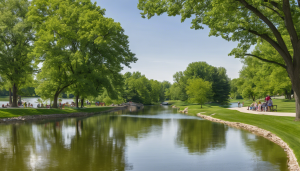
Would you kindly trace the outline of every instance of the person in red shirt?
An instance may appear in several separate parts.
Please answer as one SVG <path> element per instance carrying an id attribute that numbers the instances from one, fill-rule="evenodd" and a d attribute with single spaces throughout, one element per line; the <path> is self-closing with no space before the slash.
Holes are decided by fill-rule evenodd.
<path id="1" fill-rule="evenodd" d="M 269 99 L 270 101 L 270 96 L 268 94 L 267 97 L 266 96 L 265 100 L 267 103 Z"/>

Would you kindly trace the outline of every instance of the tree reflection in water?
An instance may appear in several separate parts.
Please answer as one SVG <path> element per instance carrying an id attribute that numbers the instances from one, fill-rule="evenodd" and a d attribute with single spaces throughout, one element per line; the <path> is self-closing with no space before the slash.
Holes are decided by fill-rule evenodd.
<path id="1" fill-rule="evenodd" d="M 84 119 L 67 119 L 59 121 L 35 124 L 22 124 L 0 125 L 0 166 L 1 170 L 32 170 L 36 169 L 49 170 L 129 170 L 133 167 L 127 162 L 125 152 L 125 140 L 127 136 L 138 140 L 140 136 L 143 136 L 149 132 L 153 126 L 162 126 L 162 120 L 156 119 L 121 117 L 110 115 L 100 115 L 102 116 L 92 117 Z"/>
<path id="2" fill-rule="evenodd" d="M 278 170 L 284 171 L 288 171 L 287 165 L 286 154 L 282 148 L 278 145 L 262 137 L 251 134 L 247 132 L 241 131 L 241 136 L 244 143 L 247 148 L 249 153 L 254 153 L 254 155 L 257 159 L 259 161 L 267 161 L 273 164 L 274 166 L 278 166 Z M 255 170 L 262 170 L 262 166 L 258 166 Z"/>
<path id="3" fill-rule="evenodd" d="M 226 132 L 228 128 L 225 125 L 211 122 L 210 121 L 202 120 L 198 120 L 182 119 L 178 121 L 179 126 L 176 140 L 177 144 L 181 146 L 187 147 L 189 153 L 195 153 L 200 155 L 205 153 L 211 150 L 216 150 L 225 147 L 226 143 Z"/>
<path id="4" fill-rule="evenodd" d="M 266 165 L 262 165 L 261 168 L 269 168 L 280 167 L 281 170 L 286 170 L 286 155 L 283 154 L 284 159 L 280 160 L 281 153 L 278 159 L 278 148 L 271 142 L 255 138 L 251 138 L 249 133 L 242 131 L 242 138 L 233 134 L 236 137 L 228 137 L 232 129 L 222 124 L 214 123 L 194 117 L 178 114 L 173 109 L 165 110 L 163 106 L 154 106 L 146 107 L 139 111 L 128 113 L 128 111 L 118 111 L 113 114 L 101 115 L 85 118 L 73 118 L 50 121 L 42 121 L 31 123 L 0 125 L 0 170 L 26 171 L 33 170 L 53 171 L 66 170 L 116 170 L 120 171 L 129 170 L 146 170 L 150 168 L 157 168 L 151 170 L 163 170 L 161 166 L 168 167 L 172 170 L 185 170 L 181 168 L 187 166 L 190 170 L 199 170 L 199 162 L 201 162 L 201 168 L 206 168 L 206 170 L 211 170 L 222 167 L 227 164 L 227 161 L 232 162 L 232 166 L 228 166 L 228 168 L 244 168 L 244 164 L 249 164 L 249 170 L 256 170 L 251 167 L 257 163 L 253 162 L 246 162 L 256 157 L 263 161 L 271 161 Z M 246 154 L 241 154 L 241 161 L 235 162 L 240 159 L 237 157 L 234 161 L 229 157 L 232 151 L 226 151 L 230 144 L 235 149 L 236 145 L 240 145 L 240 150 L 246 149 L 242 146 L 249 148 L 250 157 Z M 215 152 L 214 158 L 219 157 L 215 155 L 220 154 L 228 158 L 220 158 L 216 163 L 224 162 L 222 166 L 215 164 L 211 165 L 207 164 L 210 158 L 204 154 L 211 151 Z M 242 163 L 243 167 L 234 167 L 237 163 Z M 277 155 L 277 159 L 271 157 Z M 240 135 L 238 130 L 235 131 Z"/>

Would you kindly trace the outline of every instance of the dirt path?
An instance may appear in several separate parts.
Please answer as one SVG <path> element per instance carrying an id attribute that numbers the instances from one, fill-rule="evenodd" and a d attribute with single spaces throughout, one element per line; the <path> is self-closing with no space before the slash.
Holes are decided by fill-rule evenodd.
<path id="1" fill-rule="evenodd" d="M 282 116 L 286 116 L 295 117 L 296 115 L 296 113 L 290 113 L 274 112 L 263 112 L 257 111 L 247 110 L 248 107 L 238 107 L 234 108 L 227 108 L 231 110 L 235 110 L 245 113 L 254 114 L 267 115 Z"/>

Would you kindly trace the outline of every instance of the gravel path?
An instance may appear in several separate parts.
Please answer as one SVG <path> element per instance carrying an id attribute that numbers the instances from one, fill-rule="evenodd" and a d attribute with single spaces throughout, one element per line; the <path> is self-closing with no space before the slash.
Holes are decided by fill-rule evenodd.
<path id="1" fill-rule="evenodd" d="M 227 109 L 235 110 L 245 113 L 254 114 L 267 115 L 282 116 L 286 116 L 295 117 L 296 115 L 296 113 L 290 113 L 274 112 L 263 112 L 257 111 L 247 110 L 248 107 L 238 107 L 234 108 L 229 108 Z"/>

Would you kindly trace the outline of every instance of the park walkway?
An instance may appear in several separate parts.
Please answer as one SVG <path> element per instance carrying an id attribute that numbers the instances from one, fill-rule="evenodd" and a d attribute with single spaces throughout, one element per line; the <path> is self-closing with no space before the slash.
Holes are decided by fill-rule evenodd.
<path id="1" fill-rule="evenodd" d="M 235 110 L 245 113 L 255 114 L 266 115 L 282 116 L 287 116 L 294 117 L 297 115 L 294 113 L 290 113 L 274 112 L 261 112 L 257 111 L 247 110 L 248 107 L 237 107 L 233 108 L 227 108 L 231 110 Z"/>

